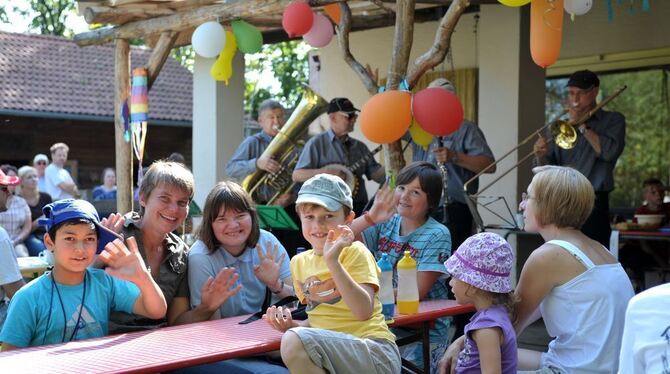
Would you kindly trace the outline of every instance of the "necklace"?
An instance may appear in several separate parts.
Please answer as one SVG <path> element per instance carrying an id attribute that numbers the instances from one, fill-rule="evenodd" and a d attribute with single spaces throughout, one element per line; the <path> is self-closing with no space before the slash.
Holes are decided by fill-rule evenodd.
<path id="1" fill-rule="evenodd" d="M 86 279 L 86 271 L 84 274 L 84 283 L 81 301 L 77 319 L 72 333 L 70 337 L 67 341 L 72 341 L 76 335 L 80 327 L 81 320 L 84 307 L 87 286 Z M 51 273 L 52 282 L 57 294 L 61 308 L 64 320 L 64 324 L 62 336 L 62 342 L 66 342 L 65 337 L 66 337 L 67 323 L 67 316 L 65 312 L 64 304 L 58 287 L 53 276 L 53 273 Z"/>

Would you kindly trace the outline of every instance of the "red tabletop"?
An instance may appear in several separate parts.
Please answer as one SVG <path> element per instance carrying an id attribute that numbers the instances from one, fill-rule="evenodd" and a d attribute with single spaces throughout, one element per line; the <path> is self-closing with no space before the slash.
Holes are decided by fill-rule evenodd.
<path id="1" fill-rule="evenodd" d="M 437 319 L 438 318 L 456 315 L 475 311 L 474 306 L 469 304 L 465 305 L 460 305 L 454 300 L 429 300 L 420 302 L 418 314 L 408 315 L 399 315 L 396 307 L 394 321 L 391 325 L 396 327 L 423 322 Z"/>
<path id="2" fill-rule="evenodd" d="M 155 330 L 130 333 L 54 345 L 36 347 L 0 353 L 0 367 L 4 373 L 18 372 L 25 373 L 66 373 L 85 372 L 89 373 L 140 372 L 155 372 L 185 367 L 237 357 L 242 357 L 279 349 L 282 334 L 274 330 L 264 321 L 257 321 L 244 325 L 238 325 L 248 316 L 239 316 L 219 320 L 169 327 Z"/>
<path id="3" fill-rule="evenodd" d="M 169 370 L 273 351 L 279 349 L 282 333 L 274 330 L 266 323 L 261 320 L 244 325 L 238 325 L 248 316 L 239 316 L 224 319 L 170 327 L 155 330 L 130 333 L 53 345 L 35 347 L 0 353 L 0 367 L 3 373 L 19 372 L 24 373 L 71 373 L 75 372 L 98 373 L 131 373 L 154 372 Z M 418 314 L 396 316 L 394 326 L 401 326 L 467 312 L 474 310 L 471 305 L 462 306 L 451 300 L 435 300 L 421 302 Z"/>

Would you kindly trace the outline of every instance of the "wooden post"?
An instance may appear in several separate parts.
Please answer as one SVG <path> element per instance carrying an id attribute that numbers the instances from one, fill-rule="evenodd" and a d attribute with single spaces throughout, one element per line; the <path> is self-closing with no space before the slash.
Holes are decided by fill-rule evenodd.
<path id="1" fill-rule="evenodd" d="M 116 168 L 117 184 L 117 211 L 122 214 L 132 211 L 133 207 L 132 160 L 132 153 L 131 143 L 124 141 L 124 125 L 121 113 L 124 101 L 130 96 L 130 49 L 128 40 L 124 39 L 115 39 L 115 92 L 114 109 Z"/>

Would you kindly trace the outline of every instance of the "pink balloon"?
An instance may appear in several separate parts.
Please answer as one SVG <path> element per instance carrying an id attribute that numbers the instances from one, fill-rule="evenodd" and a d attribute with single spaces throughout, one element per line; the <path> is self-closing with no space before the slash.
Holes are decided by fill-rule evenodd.
<path id="1" fill-rule="evenodd" d="M 334 33 L 333 26 L 328 18 L 322 14 L 318 13 L 314 13 L 314 21 L 312 27 L 307 34 L 304 35 L 303 38 L 310 46 L 317 48 L 321 48 L 327 46 L 330 42 L 332 38 Z"/>
<path id="2" fill-rule="evenodd" d="M 437 87 L 423 89 L 414 95 L 412 103 L 412 113 L 417 123 L 427 132 L 435 136 L 445 136 L 457 131 L 463 121 L 464 113 L 462 105 L 456 95 L 445 89 Z"/>

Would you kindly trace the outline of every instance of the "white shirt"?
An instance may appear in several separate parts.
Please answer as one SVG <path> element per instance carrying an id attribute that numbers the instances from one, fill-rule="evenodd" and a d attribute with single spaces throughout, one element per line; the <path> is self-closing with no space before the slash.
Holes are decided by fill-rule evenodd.
<path id="1" fill-rule="evenodd" d="M 573 245 L 565 241 L 553 240 L 549 242 L 560 246 L 570 253 L 586 267 L 586 271 L 560 286 L 553 288 L 541 303 L 540 308 L 549 335 L 555 338 L 549 343 L 548 352 L 542 354 L 541 367 L 553 366 L 571 374 L 594 373 L 610 374 L 616 372 L 617 368 L 626 309 L 628 302 L 634 294 L 630 280 L 619 263 L 613 264 L 595 265 L 583 252 Z"/>
<path id="2" fill-rule="evenodd" d="M 46 192 L 51 196 L 53 201 L 65 199 L 72 199 L 74 196 L 61 189 L 58 185 L 64 182 L 73 183 L 73 180 L 69 172 L 65 169 L 57 166 L 52 162 L 45 170 L 45 176 Z"/>
<path id="3" fill-rule="evenodd" d="M 22 277 L 18 265 L 15 253 L 10 239 L 6 231 L 0 226 L 0 286 L 3 285 L 16 282 L 22 279 Z M 0 287 L 0 304 L 5 296 L 4 290 Z"/>
<path id="4" fill-rule="evenodd" d="M 637 295 L 630 300 L 626 313 L 622 344 L 619 361 L 619 373 L 631 374 L 652 373 L 670 373 L 670 283 L 651 288 Z M 665 363 L 662 357 L 666 358 Z"/>

